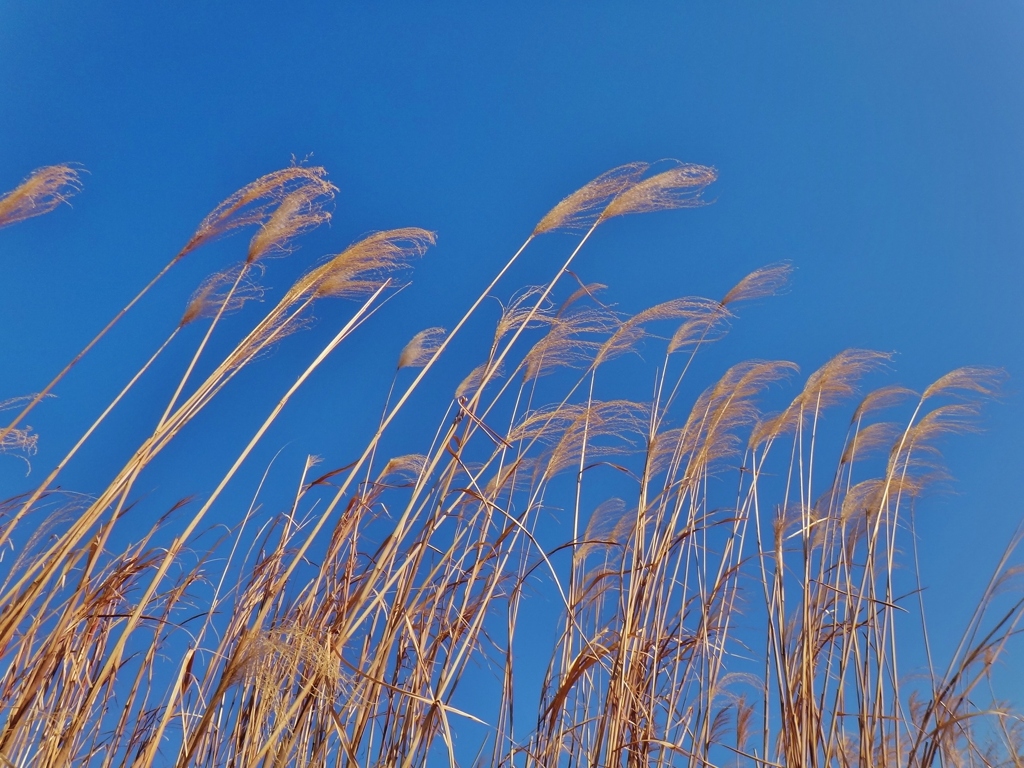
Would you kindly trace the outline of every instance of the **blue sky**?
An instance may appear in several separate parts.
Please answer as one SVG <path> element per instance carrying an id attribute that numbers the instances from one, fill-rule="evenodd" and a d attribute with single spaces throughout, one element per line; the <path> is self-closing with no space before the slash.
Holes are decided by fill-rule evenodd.
<path id="1" fill-rule="evenodd" d="M 49 2 L 0 5 L 0 188 L 10 189 L 35 167 L 72 160 L 89 170 L 73 207 L 0 232 L 0 399 L 36 391 L 177 251 L 209 209 L 239 186 L 298 157 L 325 165 L 340 192 L 332 226 L 309 237 L 294 257 L 271 264 L 266 281 L 281 288 L 313 262 L 371 230 L 414 225 L 437 231 L 440 239 L 372 333 L 357 337 L 309 383 L 238 483 L 243 489 L 279 449 L 292 476 L 307 452 L 343 461 L 346 440 L 371 428 L 394 354 L 424 325 L 450 325 L 551 204 L 599 173 L 622 162 L 672 157 L 718 168 L 708 208 L 610 222 L 577 265 L 582 277 L 610 285 L 609 296 L 627 311 L 685 294 L 719 296 L 750 269 L 785 258 L 798 268 L 788 294 L 748 309 L 710 365 L 752 357 L 792 359 L 807 373 L 844 347 L 864 347 L 897 352 L 889 379 L 920 389 L 949 369 L 966 364 L 1000 365 L 1011 374 L 1006 398 L 986 410 L 983 433 L 947 443 L 956 494 L 930 497 L 921 508 L 925 577 L 956 625 L 1024 511 L 1017 483 L 1024 460 L 1024 302 L 1024 8 L 1018 3 L 609 3 L 227 3 L 208 5 Z M 190 256 L 32 418 L 42 437 L 36 473 L 47 470 L 174 325 L 193 286 L 241 255 L 239 238 Z M 282 347 L 170 455 L 147 488 L 176 487 L 175 467 L 189 457 L 189 483 L 206 488 L 225 469 L 201 432 L 257 423 L 298 368 L 337 327 L 342 308 L 323 308 L 309 339 Z M 67 473 L 66 485 L 90 492 L 130 446 L 141 425 L 167 396 L 158 381 L 181 369 L 185 349 L 161 362 L 154 389 L 127 402 L 103 435 L 108 451 L 84 457 Z M 542 248 L 514 274 L 503 295 L 552 271 Z M 23 467 L 9 460 L 0 465 L 1 496 L 27 487 Z M 475 360 L 469 342 L 455 351 L 450 376 Z M 252 430 L 236 430 L 239 449 Z"/>

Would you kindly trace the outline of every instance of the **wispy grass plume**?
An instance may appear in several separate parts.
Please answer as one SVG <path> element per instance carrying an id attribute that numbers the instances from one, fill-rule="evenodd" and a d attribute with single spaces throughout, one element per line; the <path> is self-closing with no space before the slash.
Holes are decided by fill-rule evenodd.
<path id="1" fill-rule="evenodd" d="M 40 168 L 31 173 L 18 187 L 0 196 L 0 228 L 8 226 L 52 211 L 59 205 L 66 202 L 81 189 L 79 170 L 73 166 L 64 164 Z"/>

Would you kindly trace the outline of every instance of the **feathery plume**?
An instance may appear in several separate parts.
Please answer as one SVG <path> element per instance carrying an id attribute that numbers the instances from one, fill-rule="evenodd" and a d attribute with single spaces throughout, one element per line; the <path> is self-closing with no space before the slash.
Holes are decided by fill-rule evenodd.
<path id="1" fill-rule="evenodd" d="M 720 458 L 734 454 L 738 441 L 736 433 L 739 427 L 755 423 L 759 415 L 754 400 L 766 387 L 791 375 L 796 369 L 795 364 L 785 361 L 761 361 L 753 360 L 734 365 L 711 387 L 697 399 L 681 432 L 673 461 L 686 454 L 696 455 L 700 464 L 705 466 Z"/>
<path id="2" fill-rule="evenodd" d="M 500 492 L 512 493 L 525 487 L 529 487 L 537 471 L 535 459 L 521 456 L 514 461 L 503 467 L 491 477 L 485 488 L 484 494 L 485 498 L 492 499 Z"/>
<path id="3" fill-rule="evenodd" d="M 550 302 L 546 302 L 537 308 L 533 299 L 543 294 L 543 288 L 538 286 L 530 286 L 516 293 L 507 307 L 503 306 L 501 315 L 495 329 L 494 340 L 495 347 L 509 333 L 517 329 L 525 323 L 529 322 L 529 327 L 537 327 L 549 322 L 551 317 L 551 309 Z"/>
<path id="4" fill-rule="evenodd" d="M 889 385 L 869 392 L 863 399 L 854 412 L 851 423 L 856 423 L 867 413 L 888 408 L 896 405 L 906 399 L 918 395 L 914 391 L 898 385 Z"/>
<path id="5" fill-rule="evenodd" d="M 15 428 L 10 430 L 5 433 L 0 441 L 0 453 L 9 453 L 20 454 L 22 457 L 36 454 L 38 443 L 38 435 L 32 432 L 32 427 L 27 426 L 23 428 Z"/>
<path id="6" fill-rule="evenodd" d="M 583 367 L 588 363 L 593 354 L 602 345 L 596 340 L 582 338 L 589 334 L 606 333 L 610 328 L 610 318 L 606 315 L 590 310 L 585 309 L 571 314 L 551 318 L 549 330 L 545 336 L 536 343 L 524 357 L 525 370 L 524 374 L 527 381 L 546 374 L 558 367 Z"/>
<path id="7" fill-rule="evenodd" d="M 545 444 L 551 444 L 578 418 L 586 406 L 575 404 L 567 403 L 559 406 L 547 406 L 536 408 L 524 414 L 518 423 L 510 432 L 508 436 L 509 442 L 526 442 L 535 441 Z"/>
<path id="8" fill-rule="evenodd" d="M 599 283 L 584 284 L 580 283 L 580 287 L 575 290 L 562 304 L 557 311 L 556 316 L 560 316 L 566 312 L 574 303 L 578 301 L 584 296 L 588 296 L 601 306 L 605 306 L 596 299 L 595 294 L 607 288 L 607 285 Z"/>
<path id="9" fill-rule="evenodd" d="M 267 701 L 272 708 L 282 709 L 296 678 L 303 676 L 316 679 L 328 694 L 334 694 L 343 679 L 339 663 L 331 648 L 329 639 L 321 637 L 312 627 L 296 624 L 258 634 L 240 650 L 238 665 L 234 670 L 233 681 L 251 684 L 259 696 Z"/>
<path id="10" fill-rule="evenodd" d="M 722 304 L 704 299 L 693 299 L 694 304 L 690 312 L 681 316 L 690 318 L 679 326 L 671 338 L 667 350 L 669 354 L 699 343 L 710 343 L 718 340 L 726 334 L 726 323 L 731 314 Z"/>
<path id="11" fill-rule="evenodd" d="M 1002 384 L 1006 378 L 1006 373 L 1002 369 L 980 366 L 967 366 L 953 370 L 937 380 L 925 390 L 922 397 L 926 399 L 941 394 L 955 394 L 963 395 L 970 392 L 987 397 L 995 397 L 999 394 Z"/>
<path id="12" fill-rule="evenodd" d="M 620 523 L 631 511 L 635 518 L 636 508 L 630 510 L 622 499 L 612 497 L 602 502 L 593 510 L 579 546 L 576 552 L 576 558 L 582 559 L 595 549 L 622 543 L 615 535 Z"/>
<path id="13" fill-rule="evenodd" d="M 599 365 L 630 350 L 643 339 L 646 333 L 643 326 L 654 321 L 704 318 L 709 312 L 713 312 L 715 303 L 699 297 L 684 297 L 663 302 L 644 310 L 623 322 L 600 348 L 595 358 L 594 365 Z M 670 351 L 674 351 L 675 347 L 670 342 Z"/>
<path id="14" fill-rule="evenodd" d="M 902 431 L 895 422 L 877 422 L 856 430 L 854 434 L 847 444 L 840 460 L 840 464 L 847 464 L 855 458 L 861 458 L 882 447 L 890 447 Z"/>
<path id="15" fill-rule="evenodd" d="M 852 486 L 844 496 L 840 509 L 840 519 L 845 522 L 876 514 L 882 506 L 884 497 L 887 493 L 890 497 L 900 494 L 916 496 L 923 490 L 924 484 L 921 478 L 909 475 L 891 476 L 886 479 L 876 478 L 865 480 Z"/>
<path id="16" fill-rule="evenodd" d="M 411 475 L 416 479 L 421 475 L 428 465 L 428 458 L 422 454 L 408 454 L 390 459 L 378 476 L 377 481 L 379 484 L 384 478 L 400 474 Z"/>
<path id="17" fill-rule="evenodd" d="M 484 378 L 486 373 L 488 376 L 488 380 L 502 377 L 504 365 L 500 364 L 496 369 L 491 369 L 491 364 L 488 362 L 479 365 L 472 370 L 460 383 L 457 388 L 455 394 L 456 399 L 458 399 L 472 395 L 485 383 Z"/>
<path id="18" fill-rule="evenodd" d="M 608 201 L 632 186 L 649 167 L 646 163 L 634 162 L 615 168 L 601 175 L 561 201 L 542 218 L 533 231 L 533 236 L 557 230 L 570 230 L 588 228 L 598 220 Z"/>
<path id="19" fill-rule="evenodd" d="M 267 223 L 273 212 L 290 194 L 308 187 L 314 194 L 330 198 L 336 190 L 334 186 L 325 181 L 326 170 L 321 167 L 290 166 L 259 178 L 231 195 L 206 216 L 190 239 L 174 259 L 179 260 L 196 249 L 242 227 Z"/>
<path id="20" fill-rule="evenodd" d="M 397 365 L 397 369 L 423 367 L 438 350 L 446 334 L 446 330 L 441 327 L 431 327 L 418 332 L 407 344 L 400 353 Z"/>
<path id="21" fill-rule="evenodd" d="M 618 454 L 624 450 L 624 445 L 612 446 L 592 443 L 598 437 L 615 437 L 627 442 L 626 435 L 641 433 L 645 427 L 647 407 L 642 404 L 625 400 L 592 402 L 589 406 L 563 407 L 573 418 L 561 433 L 550 452 L 543 476 L 546 481 L 560 472 L 578 465 L 582 450 L 586 449 L 587 455 L 593 457 Z"/>
<path id="22" fill-rule="evenodd" d="M 251 268 L 230 294 L 229 299 L 228 291 L 237 281 L 243 265 L 236 265 L 225 270 L 216 273 L 207 278 L 193 294 L 179 323 L 179 327 L 183 327 L 200 318 L 212 317 L 219 312 L 224 314 L 241 309 L 248 300 L 261 300 L 264 294 L 263 289 L 250 275 Z M 226 300 L 228 304 L 220 309 Z"/>
<path id="23" fill-rule="evenodd" d="M 935 408 L 926 414 L 908 430 L 905 445 L 905 450 L 926 448 L 935 451 L 931 443 L 943 435 L 978 431 L 977 419 L 981 406 L 975 402 L 944 404 Z"/>
<path id="24" fill-rule="evenodd" d="M 718 178 L 714 168 L 692 164 L 680 164 L 671 169 L 645 179 L 627 188 L 615 197 L 611 201 L 598 218 L 598 222 L 618 216 L 630 214 L 697 206 L 704 204 L 700 196 L 703 190 Z"/>
<path id="25" fill-rule="evenodd" d="M 27 425 L 22 428 L 15 428 L 0 432 L 0 454 L 8 453 L 16 456 L 24 461 L 30 472 L 31 468 L 28 457 L 34 455 L 38 448 L 38 435 L 32 431 L 32 427 Z M 34 396 L 30 395 L 7 399 L 0 402 L 0 412 L 20 408 L 24 403 L 32 400 Z"/>
<path id="26" fill-rule="evenodd" d="M 834 404 L 844 398 L 854 394 L 857 380 L 868 372 L 891 360 L 892 354 L 877 351 L 860 349 L 851 349 L 843 352 L 833 358 L 809 378 L 804 390 L 800 396 L 802 404 L 806 406 L 814 405 L 822 407 Z"/>
<path id="27" fill-rule="evenodd" d="M 437 241 L 434 233 L 418 228 L 401 228 L 374 233 L 354 244 L 298 281 L 292 290 L 304 295 L 311 294 L 318 298 L 324 297 L 353 298 L 370 294 L 381 286 L 387 273 L 405 266 L 411 258 L 423 255 L 428 247 Z"/>
<path id="28" fill-rule="evenodd" d="M 808 378 L 804 388 L 784 412 L 763 422 L 752 432 L 750 445 L 754 446 L 797 428 L 808 416 L 834 404 L 844 398 L 854 394 L 857 380 L 866 373 L 891 359 L 891 354 L 861 349 L 849 349 L 835 356 Z"/>
<path id="29" fill-rule="evenodd" d="M 290 241 L 299 235 L 314 228 L 330 220 L 331 214 L 324 207 L 332 199 L 337 188 L 319 178 L 318 183 L 309 183 L 287 194 L 273 211 L 251 240 L 246 261 L 251 263 L 271 254 L 284 254 L 290 251 Z"/>
<path id="30" fill-rule="evenodd" d="M 748 301 L 776 295 L 787 285 L 793 270 L 792 265 L 788 262 L 784 261 L 774 264 L 765 266 L 749 274 L 732 288 L 720 302 L 723 307 L 735 302 Z"/>
<path id="31" fill-rule="evenodd" d="M 63 164 L 40 168 L 32 172 L 19 186 L 0 197 L 0 228 L 49 212 L 82 189 L 78 171 L 70 165 Z"/>

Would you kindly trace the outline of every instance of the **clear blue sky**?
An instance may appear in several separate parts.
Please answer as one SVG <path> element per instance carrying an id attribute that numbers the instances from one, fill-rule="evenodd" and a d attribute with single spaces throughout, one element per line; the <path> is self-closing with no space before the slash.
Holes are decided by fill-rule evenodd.
<path id="1" fill-rule="evenodd" d="M 72 160 L 88 168 L 84 190 L 69 209 L 0 232 L 0 399 L 38 390 L 180 247 L 206 212 L 231 191 L 298 156 L 326 166 L 340 190 L 333 226 L 308 238 L 295 257 L 271 264 L 267 282 L 281 287 L 316 259 L 371 230 L 416 225 L 439 232 L 439 241 L 381 322 L 320 371 L 272 433 L 238 486 L 243 489 L 280 447 L 289 478 L 308 451 L 342 464 L 348 432 L 366 435 L 377 408 L 352 408 L 375 399 L 403 342 L 426 324 L 449 325 L 551 204 L 600 172 L 623 162 L 671 157 L 719 168 L 709 208 L 612 222 L 577 266 L 585 279 L 610 284 L 610 296 L 629 311 L 684 294 L 719 295 L 753 267 L 788 258 L 798 267 L 790 293 L 744 312 L 719 360 L 792 358 L 808 373 L 837 351 L 854 346 L 898 352 L 890 379 L 919 389 L 949 369 L 966 364 L 1001 365 L 1011 374 L 1007 398 L 986 411 L 984 432 L 947 443 L 957 494 L 930 498 L 921 509 L 927 580 L 957 622 L 997 553 L 1024 514 L 1019 487 L 1024 450 L 1024 10 L 1020 3 L 454 3 L 38 3 L 0 4 L 0 188 L 10 189 L 37 166 Z M 34 477 L 49 468 L 174 324 L 197 281 L 241 255 L 239 238 L 191 256 L 31 419 L 42 436 Z M 299 365 L 332 333 L 343 310 L 323 307 L 310 339 L 282 347 L 203 423 L 205 429 L 225 429 L 242 418 L 253 428 Z M 88 456 L 68 470 L 67 486 L 94 491 L 168 393 L 158 388 L 129 402 L 105 433 L 109 454 Z M 198 428 L 145 487 L 202 490 L 226 467 L 225 453 L 205 445 Z M 22 466 L 8 459 L 0 465 L 0 497 L 26 486 Z M 505 287 L 540 279 L 551 270 L 538 255 Z M 158 376 L 180 371 L 186 348 L 162 361 Z M 173 483 L 175 462 L 195 457 L 185 482 Z M 240 448 L 251 429 L 235 430 Z"/>

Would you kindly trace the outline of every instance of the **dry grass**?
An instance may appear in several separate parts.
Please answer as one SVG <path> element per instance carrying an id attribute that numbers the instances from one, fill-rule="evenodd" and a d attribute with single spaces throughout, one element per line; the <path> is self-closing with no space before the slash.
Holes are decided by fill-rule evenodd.
<path id="1" fill-rule="evenodd" d="M 897 768 L 1021 765 L 1021 718 L 987 694 L 984 686 L 1021 622 L 1024 601 L 1013 587 L 1012 541 L 951 659 L 932 658 L 917 575 L 913 504 L 937 474 L 937 439 L 973 428 L 980 403 L 998 392 L 1000 372 L 968 367 L 949 373 L 919 394 L 889 385 L 858 398 L 859 383 L 889 358 L 881 353 L 851 349 L 824 363 L 775 416 L 761 405 L 797 374 L 784 360 L 735 364 L 687 405 L 698 353 L 725 335 L 742 302 L 774 295 L 787 284 L 789 265 L 771 265 L 743 279 L 719 300 L 685 296 L 624 317 L 598 297 L 604 287 L 564 279 L 596 228 L 621 215 L 700 205 L 715 170 L 681 163 L 654 175 L 640 162 L 611 170 L 553 207 L 450 332 L 434 326 L 415 335 L 397 357 L 376 430 L 340 468 L 319 472 L 310 456 L 290 498 L 269 515 L 255 501 L 215 544 L 203 533 L 208 513 L 303 382 L 396 290 L 396 275 L 434 243 L 433 233 L 411 227 L 371 235 L 310 270 L 244 333 L 198 384 L 191 377 L 222 317 L 262 291 L 252 279 L 266 257 L 290 253 L 295 237 L 327 221 L 334 191 L 322 169 L 293 166 L 250 183 L 218 205 L 164 270 L 207 243 L 248 226 L 256 229 L 242 263 L 204 281 L 168 338 L 39 485 L 3 503 L 0 545 L 17 551 L 0 565 L 0 764 L 16 766 L 417 766 L 426 764 L 528 766 L 875 766 Z M 308 323 L 312 306 L 328 298 L 353 300 L 347 321 L 280 398 L 214 489 L 165 513 L 149 531 L 122 531 L 146 469 L 240 372 Z M 389 455 L 396 420 L 416 405 L 412 395 L 533 239 L 556 230 L 581 234 L 547 284 L 520 291 L 505 303 L 491 340 L 431 432 L 397 441 L 418 452 Z M 60 473 L 183 327 L 203 320 L 210 322 L 156 425 L 104 488 L 88 498 L 60 491 Z M 73 169 L 41 169 L 0 201 L 0 226 L 48 211 L 78 188 Z M 618 397 L 604 366 L 639 347 L 664 350 L 649 403 Z M 36 445 L 24 418 L 138 298 L 38 395 L 0 404 L 19 413 L 0 434 L 0 451 L 25 455 Z M 553 599 L 562 616 L 547 636 L 525 615 Z M 853 415 L 845 436 L 827 437 L 822 414 L 846 406 Z M 531 676 L 540 682 L 540 701 L 523 701 Z M 925 670 L 902 661 L 922 648 Z"/>

